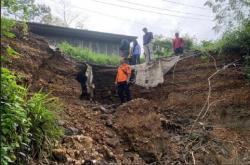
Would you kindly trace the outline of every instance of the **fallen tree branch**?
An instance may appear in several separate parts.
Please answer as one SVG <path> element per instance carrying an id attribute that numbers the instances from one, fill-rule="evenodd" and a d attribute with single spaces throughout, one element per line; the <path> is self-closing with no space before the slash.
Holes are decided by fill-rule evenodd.
<path id="1" fill-rule="evenodd" d="M 217 100 L 213 102 L 212 102 L 208 105 L 206 110 L 201 118 L 201 119 L 205 118 L 206 115 L 210 108 L 211 107 L 217 104 L 217 103 L 222 101 L 226 99 L 220 99 L 222 100 Z"/>
<path id="2" fill-rule="evenodd" d="M 207 97 L 206 101 L 203 106 L 197 117 L 194 122 L 191 128 L 190 133 L 192 132 L 195 125 L 200 118 L 201 116 L 204 112 L 205 108 L 206 108 L 205 114 L 207 113 L 210 108 L 212 103 L 210 103 L 211 91 L 212 90 L 211 85 L 211 79 L 215 76 L 222 71 L 223 71 L 229 67 L 232 66 L 236 66 L 236 64 L 235 63 L 239 60 L 234 61 L 236 62 L 230 63 L 224 66 L 220 69 L 218 69 L 210 76 L 209 75 L 208 82 L 208 86 L 209 88 Z M 203 114 L 203 118 L 205 117 Z M 215 63 L 214 63 L 215 65 L 217 64 Z M 217 68 L 217 66 L 215 67 Z"/>
<path id="3" fill-rule="evenodd" d="M 191 152 L 193 163 L 193 165 L 196 165 L 196 163 L 193 151 Z"/>
<path id="4" fill-rule="evenodd" d="M 223 71 L 229 67 L 232 66 L 236 66 L 236 62 L 240 60 L 237 60 L 224 66 L 220 69 L 216 69 L 216 71 L 208 77 L 208 92 L 206 100 L 198 115 L 195 120 L 191 127 L 191 129 L 189 133 L 188 139 L 189 139 L 194 128 L 199 119 L 204 119 L 210 108 L 210 107 L 214 105 L 220 101 L 224 100 L 225 99 L 217 100 L 215 101 L 210 103 L 211 91 L 212 91 L 211 82 L 212 78 L 222 71 Z M 192 150 L 191 154 L 193 159 L 193 164 L 195 165 L 195 159 Z M 193 140 L 192 142 L 186 145 L 185 148 L 185 149 L 189 150 L 188 147 L 188 145 L 192 144 Z M 217 68 L 217 66 L 216 62 L 214 62 L 215 68 Z M 188 150 L 187 153 L 189 152 Z"/>

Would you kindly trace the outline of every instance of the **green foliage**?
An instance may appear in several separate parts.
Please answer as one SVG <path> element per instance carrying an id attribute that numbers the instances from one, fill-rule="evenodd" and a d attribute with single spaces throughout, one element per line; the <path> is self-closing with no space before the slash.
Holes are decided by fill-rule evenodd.
<path id="1" fill-rule="evenodd" d="M 29 156 L 35 156 L 32 154 L 39 154 L 41 150 L 48 149 L 44 147 L 46 147 L 52 142 L 60 136 L 62 131 L 56 124 L 57 116 L 54 112 L 60 108 L 57 98 L 51 98 L 44 94 L 40 93 L 35 93 L 29 100 L 27 97 L 28 92 L 27 89 L 21 86 L 16 83 L 16 78 L 7 68 L 1 68 L 1 102 L 0 106 L 1 110 L 1 155 L 0 153 L 1 164 L 6 165 L 12 162 L 15 162 L 15 164 L 26 164 L 25 161 Z M 47 139 L 44 141 L 41 139 Z"/>
<path id="2" fill-rule="evenodd" d="M 37 4 L 36 5 L 35 0 L 5 0 L 1 1 L 1 7 L 3 15 L 9 17 L 14 16 L 15 18 L 16 19 L 24 21 L 39 21 L 44 17 L 48 15 L 50 15 L 51 11 L 50 7 L 47 6 L 43 4 Z"/>
<path id="3" fill-rule="evenodd" d="M 14 34 L 10 32 L 10 28 L 11 29 L 15 26 L 16 22 L 13 20 L 8 19 L 3 17 L 1 17 L 1 35 L 2 35 L 8 38 L 14 38 L 15 36 Z"/>
<path id="4" fill-rule="evenodd" d="M 164 57 L 171 56 L 172 52 L 172 40 L 170 38 L 166 38 L 162 36 L 158 35 L 160 36 L 156 36 L 153 38 L 155 38 L 153 43 L 153 47 L 154 53 L 156 56 L 157 57 Z"/>
<path id="5" fill-rule="evenodd" d="M 215 14 L 215 18 L 216 24 L 214 28 L 217 31 L 221 30 L 222 28 L 227 30 L 236 27 L 246 21 L 249 21 L 250 17 L 250 1 L 248 0 L 207 0 L 205 4 L 206 5 L 210 7 Z"/>
<path id="6" fill-rule="evenodd" d="M 221 55 L 222 54 L 232 53 L 233 52 L 238 53 L 242 55 L 244 59 L 245 68 L 245 72 L 249 80 L 250 80 L 250 64 L 249 60 L 250 56 L 250 46 L 249 48 L 250 42 L 250 21 L 246 22 L 245 22 L 240 26 L 232 31 L 229 31 L 224 34 L 222 38 L 218 40 L 213 42 L 211 41 L 202 41 L 202 43 L 200 46 L 195 48 L 199 50 L 205 54 L 206 54 L 210 52 Z"/>
<path id="7" fill-rule="evenodd" d="M 36 151 L 31 155 L 34 157 L 38 157 L 41 152 L 41 151 L 50 149 L 52 142 L 57 139 L 62 135 L 62 130 L 57 124 L 57 118 L 58 114 L 57 114 L 62 108 L 57 98 L 51 97 L 50 98 L 48 94 L 44 94 L 40 92 L 34 94 L 27 103 L 27 107 L 28 115 L 29 118 L 31 123 L 30 132 L 32 136 L 31 141 L 31 145 L 32 151 Z"/>
<path id="8" fill-rule="evenodd" d="M 222 38 L 218 40 L 213 42 L 211 41 L 202 41 L 202 43 L 200 47 L 198 48 L 202 51 L 212 51 L 217 53 L 222 52 L 226 53 L 229 52 L 236 51 L 234 52 L 239 52 L 246 55 L 247 56 L 249 56 L 250 52 L 250 46 L 249 48 L 250 42 L 250 21 L 245 23 L 241 26 L 232 31 L 225 32 Z"/>
<path id="9" fill-rule="evenodd" d="M 1 164 L 7 164 L 16 160 L 20 156 L 18 152 L 22 152 L 23 148 L 29 144 L 29 128 L 31 124 L 27 116 L 27 112 L 24 107 L 26 94 L 27 94 L 27 90 L 21 86 L 17 85 L 15 79 L 17 78 L 11 74 L 9 70 L 2 68 L 1 71 L 1 128 Z"/>
<path id="10" fill-rule="evenodd" d="M 78 60 L 82 60 L 87 61 L 92 63 L 101 64 L 115 65 L 119 64 L 119 56 L 117 55 L 109 55 L 97 53 L 92 52 L 92 51 L 87 48 L 85 48 L 75 47 L 71 45 L 66 42 L 64 42 L 58 45 L 59 49 L 67 55 Z"/>
<path id="11" fill-rule="evenodd" d="M 191 50 L 193 48 L 194 44 L 194 38 L 190 37 L 187 33 L 183 38 L 184 42 L 184 50 Z"/>
<path id="12" fill-rule="evenodd" d="M 14 56 L 18 54 L 13 48 L 9 47 L 7 47 L 6 52 L 7 50 L 7 55 L 10 56 Z"/>

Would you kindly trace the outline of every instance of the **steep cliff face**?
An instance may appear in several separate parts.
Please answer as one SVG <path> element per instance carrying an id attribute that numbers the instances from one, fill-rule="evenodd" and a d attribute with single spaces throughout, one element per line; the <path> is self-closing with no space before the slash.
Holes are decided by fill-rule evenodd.
<path id="1" fill-rule="evenodd" d="M 86 64 L 69 59 L 58 51 L 51 50 L 44 40 L 31 35 L 26 39 L 3 40 L 1 44 L 2 50 L 8 45 L 14 48 L 20 55 L 16 58 L 2 64 L 23 77 L 19 82 L 28 85 L 31 91 L 43 90 L 59 97 L 64 104 L 64 110 L 61 115 L 62 119 L 61 125 L 65 127 L 66 135 L 53 153 L 57 161 L 63 164 L 80 164 L 89 160 L 102 164 L 108 163 L 129 164 L 144 164 L 148 163 L 169 164 L 186 164 L 196 162 L 196 164 L 245 164 L 250 161 L 250 155 L 249 151 L 250 145 L 249 139 L 250 135 L 250 89 L 240 65 L 236 62 L 237 66 L 233 65 L 225 69 L 220 70 L 224 66 L 239 59 L 237 55 L 226 58 L 216 58 L 216 67 L 213 59 L 203 60 L 199 57 L 191 57 L 177 63 L 176 67 L 164 76 L 165 81 L 156 87 L 147 89 L 135 85 L 131 86 L 132 95 L 135 100 L 119 106 L 114 83 L 116 68 L 107 66 L 91 65 L 93 70 L 93 81 L 96 88 L 94 98 L 95 102 L 79 99 L 81 92 L 81 87 L 75 78 L 81 69 L 86 69 Z M 219 72 L 211 79 L 210 88 L 207 79 L 217 71 Z"/>

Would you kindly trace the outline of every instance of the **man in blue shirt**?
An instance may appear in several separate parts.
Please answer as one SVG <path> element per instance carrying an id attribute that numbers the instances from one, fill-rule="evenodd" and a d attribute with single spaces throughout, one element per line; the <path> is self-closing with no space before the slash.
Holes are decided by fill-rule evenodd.
<path id="1" fill-rule="evenodd" d="M 131 51 L 132 57 L 132 65 L 140 64 L 140 58 L 141 50 L 140 46 L 137 41 L 138 40 L 134 40 L 133 42 L 133 46 Z"/>
<path id="2" fill-rule="evenodd" d="M 143 45 L 145 57 L 145 60 L 147 64 L 153 59 L 153 43 L 152 45 L 153 38 L 153 34 L 152 32 L 148 32 L 147 28 L 143 28 L 144 35 L 143 36 Z"/>

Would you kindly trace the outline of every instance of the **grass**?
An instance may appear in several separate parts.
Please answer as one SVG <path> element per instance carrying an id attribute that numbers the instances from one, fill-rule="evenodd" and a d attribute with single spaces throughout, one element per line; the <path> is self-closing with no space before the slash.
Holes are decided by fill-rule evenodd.
<path id="1" fill-rule="evenodd" d="M 60 138 L 62 134 L 62 128 L 58 126 L 57 121 L 59 119 L 57 114 L 58 110 L 62 110 L 62 107 L 58 99 L 50 96 L 48 94 L 44 94 L 40 92 L 33 94 L 31 98 L 28 97 L 30 94 L 27 88 L 26 88 L 16 83 L 17 78 L 12 72 L 5 68 L 1 68 L 1 102 L 0 106 L 1 112 L 1 128 L 0 132 L 1 136 L 0 164 L 6 165 L 11 164 L 27 164 L 28 159 L 31 157 L 37 157 L 41 156 L 45 153 L 50 153 L 50 150 L 53 146 L 54 142 Z"/>
<path id="2" fill-rule="evenodd" d="M 110 65 L 118 65 L 120 60 L 119 56 L 117 55 L 109 55 L 98 53 L 96 53 L 92 51 L 87 48 L 85 48 L 75 47 L 67 43 L 68 42 L 64 42 L 58 45 L 59 49 L 67 55 L 73 58 L 81 61 L 85 61 L 97 64 Z"/>

